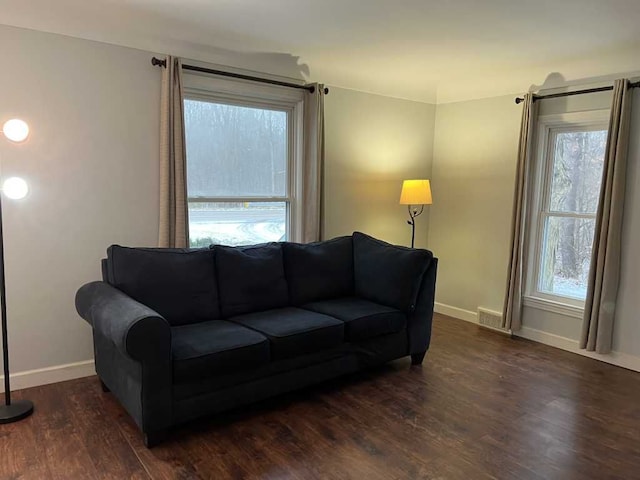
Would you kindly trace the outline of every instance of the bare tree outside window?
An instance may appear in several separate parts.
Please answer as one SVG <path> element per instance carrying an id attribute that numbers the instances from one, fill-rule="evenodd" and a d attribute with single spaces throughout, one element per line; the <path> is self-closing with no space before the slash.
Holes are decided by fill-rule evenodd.
<path id="1" fill-rule="evenodd" d="M 560 131 L 555 134 L 552 144 L 553 150 L 542 214 L 543 228 L 538 285 L 541 292 L 585 300 L 595 225 L 595 217 L 599 198 L 607 134 L 607 130 L 590 130 L 585 129 L 576 131 Z"/>

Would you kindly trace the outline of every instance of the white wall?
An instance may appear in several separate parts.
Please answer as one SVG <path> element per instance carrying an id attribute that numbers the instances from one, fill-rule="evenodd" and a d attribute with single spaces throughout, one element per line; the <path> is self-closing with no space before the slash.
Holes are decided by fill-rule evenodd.
<path id="1" fill-rule="evenodd" d="M 26 143 L 15 145 L 0 137 L 0 155 L 3 176 L 18 175 L 28 179 L 31 194 L 21 202 L 4 199 L 7 291 L 11 371 L 17 372 L 89 360 L 93 355 L 90 327 L 76 314 L 73 298 L 78 287 L 88 281 L 100 278 L 100 260 L 109 244 L 154 245 L 157 237 L 158 213 L 158 132 L 160 71 L 151 65 L 146 52 L 54 35 L 0 26 L 0 43 L 3 47 L 3 73 L 0 77 L 0 123 L 11 117 L 21 117 L 31 125 L 31 135 Z M 20 377 L 14 385 L 20 387 Z"/>
<path id="2" fill-rule="evenodd" d="M 325 192 L 324 199 L 325 213 L 324 236 L 330 238 L 359 230 L 392 243 L 410 246 L 411 231 L 406 222 L 408 218 L 407 208 L 398 204 L 403 179 L 429 178 L 431 174 L 435 112 L 434 105 L 403 100 L 332 87 L 325 101 L 326 156 L 325 165 Z M 416 231 L 416 247 L 426 247 L 430 208 L 426 207 L 425 212 L 417 218 Z M 435 202 L 440 201 L 434 192 Z"/>
<path id="3" fill-rule="evenodd" d="M 501 311 L 506 280 L 510 223 L 515 169 L 514 155 L 517 150 L 521 108 L 515 105 L 513 95 L 437 106 L 432 180 L 434 199 L 431 211 L 428 245 L 439 259 L 437 302 L 474 312 L 478 306 Z"/>

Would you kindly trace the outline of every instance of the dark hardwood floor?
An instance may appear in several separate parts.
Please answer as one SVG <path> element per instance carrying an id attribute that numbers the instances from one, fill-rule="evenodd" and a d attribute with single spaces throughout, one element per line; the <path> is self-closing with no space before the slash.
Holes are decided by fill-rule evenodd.
<path id="1" fill-rule="evenodd" d="M 376 370 L 275 399 L 252 408 L 178 429 L 167 442 L 151 450 L 145 448 L 138 430 L 110 394 L 102 393 L 96 376 L 17 392 L 15 396 L 32 399 L 37 407 L 33 416 L 23 422 L 0 426 L 0 479 L 81 479 L 85 478 L 186 479 L 423 479 L 640 479 L 640 374 L 525 340 L 512 340 L 458 320 L 437 315 L 431 349 L 421 367 L 410 367 L 410 359 L 403 359 Z"/>

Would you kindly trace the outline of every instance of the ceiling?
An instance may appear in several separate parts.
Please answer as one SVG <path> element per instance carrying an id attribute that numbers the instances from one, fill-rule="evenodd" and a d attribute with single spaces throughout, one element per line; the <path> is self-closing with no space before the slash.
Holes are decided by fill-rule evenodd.
<path id="1" fill-rule="evenodd" d="M 533 85 L 556 86 L 544 82 L 549 74 L 559 83 L 640 70 L 640 0 L 227 0 L 0 0 L 0 23 L 61 34 L 276 74 L 320 81 L 332 85 L 431 103 L 450 102 L 526 91 Z"/>

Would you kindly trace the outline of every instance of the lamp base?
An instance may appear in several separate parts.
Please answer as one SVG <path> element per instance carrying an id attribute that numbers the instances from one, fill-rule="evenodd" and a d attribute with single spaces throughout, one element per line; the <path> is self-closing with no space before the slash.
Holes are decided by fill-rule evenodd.
<path id="1" fill-rule="evenodd" d="M 32 402 L 28 400 L 18 400 L 13 402 L 9 405 L 0 405 L 0 424 L 12 423 L 23 419 L 31 415 L 33 412 L 34 407 Z"/>

